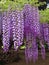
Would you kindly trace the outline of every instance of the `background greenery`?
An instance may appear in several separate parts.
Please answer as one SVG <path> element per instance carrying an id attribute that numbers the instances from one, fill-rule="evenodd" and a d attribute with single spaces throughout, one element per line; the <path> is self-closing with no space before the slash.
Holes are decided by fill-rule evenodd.
<path id="1" fill-rule="evenodd" d="M 46 4 L 46 2 L 42 2 L 38 3 L 38 0 L 1 0 L 0 3 L 0 11 L 4 11 L 8 10 L 8 6 L 9 8 L 10 6 L 13 11 L 15 9 L 22 10 L 24 5 L 30 3 L 28 4 L 39 6 L 45 4 Z M 48 22 L 49 24 L 49 9 L 46 8 L 45 10 L 39 10 L 40 16 L 39 15 L 40 19 L 40 22 Z"/>

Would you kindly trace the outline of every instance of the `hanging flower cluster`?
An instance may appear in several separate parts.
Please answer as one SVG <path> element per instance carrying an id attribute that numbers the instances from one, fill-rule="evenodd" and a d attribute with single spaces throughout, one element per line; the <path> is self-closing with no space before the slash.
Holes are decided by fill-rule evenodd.
<path id="1" fill-rule="evenodd" d="M 10 11 L 12 12 L 8 11 L 3 13 L 2 22 L 2 26 L 3 36 L 2 34 L 3 38 L 3 48 L 4 52 L 8 52 L 10 44 L 10 39 L 12 38 L 14 46 L 14 48 L 17 52 L 17 50 L 23 43 L 24 37 L 26 39 L 25 42 L 26 40 L 25 47 L 26 45 L 25 52 L 25 57 L 28 64 L 28 61 L 34 60 L 32 61 L 36 62 L 34 61 L 38 60 L 38 50 L 37 37 L 39 39 L 39 43 L 41 47 L 41 54 L 43 59 L 45 59 L 45 51 L 44 42 L 48 42 L 47 43 L 49 49 L 49 26 L 46 22 L 45 24 L 39 22 L 39 14 L 38 7 L 36 6 L 32 6 L 28 4 L 26 4 L 23 9 L 22 11 L 14 10 L 16 11 Z"/>
<path id="2" fill-rule="evenodd" d="M 10 40 L 10 20 L 9 20 L 9 17 L 7 16 L 7 12 L 4 12 L 4 14 L 3 14 L 3 21 L 2 21 L 2 26 L 3 26 L 3 48 L 5 52 L 8 51 L 9 48 L 9 43 L 10 41 L 9 41 Z M 7 17 L 8 17 L 8 18 Z"/>
<path id="3" fill-rule="evenodd" d="M 2 13 L 0 13 L 0 36 L 2 32 Z"/>

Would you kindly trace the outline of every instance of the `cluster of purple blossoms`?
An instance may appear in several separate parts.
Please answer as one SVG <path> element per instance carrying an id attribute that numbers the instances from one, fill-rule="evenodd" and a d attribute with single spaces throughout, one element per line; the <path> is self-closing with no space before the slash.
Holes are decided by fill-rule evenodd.
<path id="1" fill-rule="evenodd" d="M 39 11 L 37 6 L 32 6 L 28 4 L 26 4 L 23 9 L 22 11 L 14 10 L 16 11 L 11 11 L 3 12 L 2 21 L 2 25 L 1 23 L 0 25 L 0 33 L 1 35 L 1 30 L 2 28 L 3 36 L 2 34 L 3 40 L 3 48 L 4 52 L 7 52 L 9 49 L 10 43 L 10 39 L 14 40 L 13 41 L 15 51 L 16 50 L 17 52 L 17 50 L 23 43 L 24 37 L 26 39 L 25 42 L 26 40 L 25 47 L 26 45 L 25 52 L 25 57 L 28 64 L 28 61 L 34 60 L 32 61 L 36 62 L 34 61 L 38 60 L 38 45 L 36 39 L 38 38 L 39 39 L 39 43 L 41 47 L 41 54 L 43 59 L 45 59 L 45 52 L 44 41 L 47 42 L 48 48 L 49 46 L 49 24 L 45 23 L 44 25 L 44 23 L 40 23 L 39 16 Z M 0 19 L 1 20 L 1 16 Z M 0 24 L 1 22 L 0 20 Z"/>
<path id="2" fill-rule="evenodd" d="M 3 28 L 3 49 L 5 52 L 8 51 L 9 47 L 9 44 L 10 40 L 9 42 L 10 38 L 9 40 L 10 36 L 10 22 L 9 18 L 6 11 L 5 13 L 4 11 L 3 18 L 2 24 Z M 8 17 L 8 18 L 7 19 L 7 17 Z"/>

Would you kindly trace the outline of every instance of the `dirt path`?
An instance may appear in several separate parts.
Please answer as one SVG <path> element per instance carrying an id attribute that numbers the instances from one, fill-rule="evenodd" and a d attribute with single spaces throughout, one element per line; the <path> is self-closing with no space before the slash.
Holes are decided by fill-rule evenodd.
<path id="1" fill-rule="evenodd" d="M 43 61 L 40 55 L 38 61 L 37 60 L 35 64 L 32 62 L 31 61 L 28 65 L 49 65 L 49 52 L 47 53 L 46 54 L 46 59 L 44 60 Z M 19 62 L 15 62 L 7 64 L 5 65 L 27 65 L 24 58 L 24 55 L 21 60 Z"/>

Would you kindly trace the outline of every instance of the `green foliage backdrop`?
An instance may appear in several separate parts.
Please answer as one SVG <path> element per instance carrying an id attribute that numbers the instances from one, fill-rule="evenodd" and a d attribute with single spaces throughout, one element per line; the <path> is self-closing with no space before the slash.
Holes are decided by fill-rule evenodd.
<path id="1" fill-rule="evenodd" d="M 14 1 L 10 0 L 1 0 L 0 3 L 0 11 L 4 11 L 8 10 L 8 7 L 11 7 L 11 10 L 18 9 L 18 10 L 22 10 L 22 9 L 24 5 L 29 3 L 29 4 L 38 6 L 41 5 L 46 4 L 46 2 L 41 2 L 38 4 L 37 5 L 38 0 L 12 0 Z M 43 10 L 39 11 L 40 15 L 39 18 L 40 16 L 40 22 L 48 22 L 49 24 L 49 9 L 45 9 L 43 12 Z"/>

